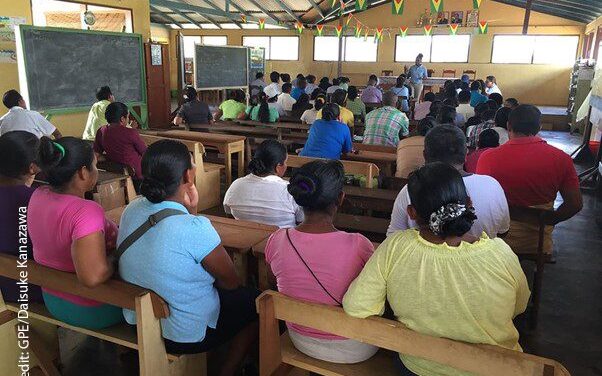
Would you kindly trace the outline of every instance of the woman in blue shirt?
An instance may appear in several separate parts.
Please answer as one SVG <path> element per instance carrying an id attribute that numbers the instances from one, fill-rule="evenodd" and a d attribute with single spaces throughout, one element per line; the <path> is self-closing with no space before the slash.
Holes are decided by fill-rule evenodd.
<path id="1" fill-rule="evenodd" d="M 126 249 L 119 259 L 119 275 L 126 281 L 154 291 L 166 301 L 170 308 L 170 316 L 160 322 L 167 352 L 174 354 L 186 354 L 206 352 L 231 340 L 229 353 L 222 363 L 220 375 L 235 375 L 258 336 L 258 325 L 254 302 L 259 293 L 255 289 L 242 288 L 231 259 L 222 245 L 218 234 L 208 219 L 195 215 L 198 202 L 198 193 L 194 183 L 195 169 L 186 146 L 180 142 L 172 140 L 163 140 L 150 145 L 142 160 L 143 180 L 141 186 L 142 197 L 129 204 L 122 215 L 118 240 L 119 245 L 152 215 L 164 209 L 173 209 L 182 213 L 165 218 L 156 224 Z M 129 323 L 135 324 L 135 313 L 124 309 L 124 316 Z"/>
<path id="2" fill-rule="evenodd" d="M 471 95 L 470 106 L 474 108 L 475 107 L 482 103 L 484 103 L 488 100 L 487 96 L 481 94 L 482 89 L 481 84 L 477 81 L 473 81 L 470 87 L 471 91 Z"/>
<path id="3" fill-rule="evenodd" d="M 352 151 L 352 143 L 350 130 L 348 126 L 337 120 L 340 114 L 339 106 L 333 103 L 329 103 L 322 108 L 322 119 L 317 119 L 311 126 L 306 144 L 300 154 L 301 156 L 322 158 L 339 160 L 342 153 L 348 153 Z"/>
<path id="4" fill-rule="evenodd" d="M 409 112 L 409 106 L 408 99 L 410 96 L 409 87 L 405 86 L 406 80 L 406 74 L 401 74 L 396 80 L 396 85 L 390 90 L 398 96 L 398 99 L 401 104 L 401 110 L 404 112 Z"/>

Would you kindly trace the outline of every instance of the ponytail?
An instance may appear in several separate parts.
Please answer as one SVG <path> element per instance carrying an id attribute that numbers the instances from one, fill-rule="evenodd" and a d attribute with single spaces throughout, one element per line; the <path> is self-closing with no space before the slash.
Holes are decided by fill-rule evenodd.
<path id="1" fill-rule="evenodd" d="M 317 96 L 314 103 L 314 107 L 316 111 L 317 111 L 321 110 L 324 106 L 326 102 L 326 99 L 324 95 L 320 95 L 318 96 Z"/>
<path id="2" fill-rule="evenodd" d="M 269 106 L 267 101 L 267 97 L 265 93 L 260 93 L 259 96 L 259 104 L 258 117 L 260 122 L 265 123 L 269 123 L 270 121 L 270 111 Z"/>

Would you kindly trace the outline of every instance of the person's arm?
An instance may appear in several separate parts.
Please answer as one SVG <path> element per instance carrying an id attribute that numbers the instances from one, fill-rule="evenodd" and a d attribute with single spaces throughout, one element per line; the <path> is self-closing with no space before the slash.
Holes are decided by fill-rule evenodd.
<path id="1" fill-rule="evenodd" d="M 214 121 L 218 121 L 221 120 L 222 114 L 223 116 L 223 110 L 222 112 L 221 105 L 220 107 L 216 113 L 214 115 Z"/>
<path id="2" fill-rule="evenodd" d="M 136 130 L 132 135 L 132 143 L 137 153 L 141 156 L 146 152 L 147 147 L 146 145 Z"/>
<path id="3" fill-rule="evenodd" d="M 109 279 L 112 275 L 114 271 L 113 263 L 108 259 L 107 254 L 104 235 L 102 231 L 98 231 L 82 237 L 73 241 L 71 249 L 71 254 L 77 277 L 80 282 L 85 286 L 91 288 L 99 285 Z"/>
<path id="4" fill-rule="evenodd" d="M 54 139 L 59 139 L 63 137 L 61 132 L 56 128 L 55 129 L 53 133 L 52 131 L 52 135 Z"/>
<path id="5" fill-rule="evenodd" d="M 409 218 L 407 212 L 407 207 L 409 203 L 409 197 L 406 186 L 402 188 L 397 197 L 394 203 L 391 215 L 391 221 L 389 226 L 387 230 L 387 236 L 389 236 L 396 232 L 396 231 L 408 229 L 412 227 L 409 222 Z"/>
<path id="6" fill-rule="evenodd" d="M 343 130 L 344 135 L 344 139 L 342 151 L 343 154 L 347 154 L 353 151 L 353 145 L 351 137 L 351 130 L 346 126 L 345 125 L 346 130 Z"/>
<path id="7" fill-rule="evenodd" d="M 179 114 L 177 115 L 176 116 L 173 121 L 173 124 L 179 126 L 183 123 L 183 119 Z"/>
<path id="8" fill-rule="evenodd" d="M 569 219 L 579 212 L 583 206 L 582 195 L 578 186 L 575 188 L 564 188 L 560 190 L 563 202 L 558 208 L 545 217 L 546 224 L 555 225 Z"/>
<path id="9" fill-rule="evenodd" d="M 215 283 L 219 288 L 227 290 L 233 290 L 238 288 L 241 286 L 241 282 L 235 270 L 232 260 L 223 246 L 220 244 L 203 259 L 201 263 L 204 269 L 215 278 Z"/>
<path id="10" fill-rule="evenodd" d="M 426 79 L 428 78 L 428 69 L 427 71 L 426 67 L 423 66 L 424 70 L 423 68 L 423 77 L 421 78 Z"/>

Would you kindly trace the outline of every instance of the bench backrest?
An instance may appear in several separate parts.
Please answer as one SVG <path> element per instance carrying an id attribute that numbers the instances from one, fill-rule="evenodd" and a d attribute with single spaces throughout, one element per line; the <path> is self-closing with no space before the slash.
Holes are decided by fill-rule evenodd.
<path id="1" fill-rule="evenodd" d="M 266 363 L 259 366 L 270 375 L 271 368 L 279 366 L 277 357 L 281 359 L 279 335 L 277 319 L 316 329 L 377 346 L 389 350 L 429 360 L 480 375 L 497 376 L 516 376 L 533 375 L 552 376 L 569 375 L 568 371 L 556 361 L 491 345 L 473 344 L 429 336 L 410 330 L 402 323 L 378 317 L 360 319 L 349 316 L 339 307 L 329 306 L 300 301 L 273 291 L 266 291 L 257 300 L 257 307 L 260 317 L 260 352 L 269 351 L 271 355 Z"/>
<path id="2" fill-rule="evenodd" d="M 373 187 L 373 178 L 379 176 L 379 168 L 375 164 L 366 162 L 353 161 L 341 160 L 346 174 L 354 174 L 366 176 L 367 185 L 368 189 Z M 298 168 L 307 163 L 317 160 L 326 160 L 319 158 L 306 157 L 288 154 L 287 165 L 292 168 Z"/>
<path id="3" fill-rule="evenodd" d="M 197 168 L 197 178 L 199 178 L 205 171 L 204 167 L 203 156 L 205 153 L 205 149 L 202 143 L 195 141 L 173 138 L 157 136 L 145 134 L 139 134 L 145 144 L 148 146 L 158 141 L 166 139 L 177 141 L 183 143 L 187 147 L 189 152 L 192 154 L 193 160 Z"/>
<path id="4" fill-rule="evenodd" d="M 373 145 L 361 143 L 353 143 L 353 148 L 356 150 L 367 151 L 380 152 L 385 153 L 396 154 L 397 152 L 397 148 L 391 146 Z"/>
<path id="5" fill-rule="evenodd" d="M 28 282 L 38 286 L 66 293 L 112 305 L 132 310 L 136 310 L 135 301 L 137 297 L 149 292 L 148 290 L 132 284 L 116 279 L 111 279 L 100 285 L 93 288 L 87 287 L 80 283 L 75 273 L 64 272 L 41 265 L 32 260 L 27 260 L 27 267 L 19 268 L 18 263 L 19 259 L 15 256 L 4 254 L 0 254 L 0 275 L 11 279 L 18 280 L 21 278 L 20 273 L 26 270 Z M 164 318 L 169 316 L 169 309 L 167 303 L 157 295 L 151 292 L 151 296 L 154 314 L 158 318 Z"/>

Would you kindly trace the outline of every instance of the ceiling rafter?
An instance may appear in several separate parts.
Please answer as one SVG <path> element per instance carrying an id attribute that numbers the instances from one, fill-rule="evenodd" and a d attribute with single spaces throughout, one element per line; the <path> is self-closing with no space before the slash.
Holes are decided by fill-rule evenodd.
<path id="1" fill-rule="evenodd" d="M 176 25 L 177 26 L 181 29 L 183 29 L 183 27 L 181 23 L 180 23 L 170 16 L 164 13 L 159 9 L 153 5 L 151 3 L 150 8 L 153 9 L 160 14 L 163 18 L 168 20 L 168 22 L 169 22 Z"/>
<path id="2" fill-rule="evenodd" d="M 302 23 L 301 19 L 281 0 L 276 0 L 276 1 L 281 8 L 290 16 L 296 20 L 297 22 Z"/>

